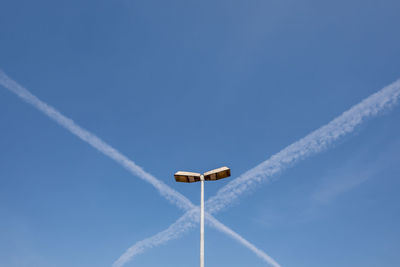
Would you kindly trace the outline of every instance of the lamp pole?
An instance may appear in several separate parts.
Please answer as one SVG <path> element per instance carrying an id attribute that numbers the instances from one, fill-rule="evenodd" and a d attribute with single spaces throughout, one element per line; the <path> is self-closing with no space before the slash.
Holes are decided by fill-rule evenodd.
<path id="1" fill-rule="evenodd" d="M 178 182 L 182 182 L 186 183 L 199 182 L 200 180 L 201 186 L 200 209 L 200 267 L 204 267 L 204 224 L 205 218 L 204 207 L 204 181 L 206 180 L 213 181 L 229 177 L 230 175 L 230 169 L 226 167 L 222 167 L 202 174 L 197 173 L 180 171 L 176 172 L 174 176 L 177 183 Z"/>
<path id="2" fill-rule="evenodd" d="M 201 203 L 200 222 L 200 267 L 204 267 L 204 177 L 205 176 L 201 175 Z"/>

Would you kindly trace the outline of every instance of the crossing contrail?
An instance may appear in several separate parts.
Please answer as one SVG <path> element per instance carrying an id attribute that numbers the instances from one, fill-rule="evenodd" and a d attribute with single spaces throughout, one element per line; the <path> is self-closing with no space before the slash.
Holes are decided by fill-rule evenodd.
<path id="1" fill-rule="evenodd" d="M 187 212 L 174 223 L 164 230 L 155 235 L 138 242 L 126 250 L 126 251 L 118 260 L 113 263 L 113 267 L 121 267 L 135 256 L 145 252 L 145 250 L 161 245 L 171 240 L 177 239 L 193 228 L 198 224 L 199 218 L 199 214 L 198 210 L 192 210 Z M 280 267 L 280 265 L 272 258 L 264 252 L 256 247 L 231 229 L 221 223 L 208 213 L 205 213 L 205 218 L 207 223 L 221 232 L 226 234 L 253 252 L 265 262 L 274 267 Z"/>
<path id="2" fill-rule="evenodd" d="M 251 169 L 229 183 L 218 191 L 216 195 L 208 200 L 204 206 L 208 214 L 214 214 L 220 211 L 236 200 L 242 195 L 252 190 L 255 186 L 272 180 L 273 176 L 303 159 L 323 151 L 331 145 L 338 139 L 351 132 L 359 125 L 367 119 L 376 116 L 382 112 L 391 108 L 398 102 L 400 95 L 400 79 L 385 87 L 362 101 L 340 115 L 327 124 L 312 132 L 303 138 L 290 145 L 257 166 Z M 185 231 L 174 232 L 174 229 L 170 228 L 166 230 L 165 236 L 175 239 L 184 234 L 193 224 L 187 219 L 187 211 L 178 221 L 181 229 L 185 229 Z M 171 239 L 164 238 L 162 244 Z"/>
<path id="3" fill-rule="evenodd" d="M 175 190 L 145 171 L 139 166 L 95 135 L 84 129 L 78 125 L 71 119 L 63 115 L 53 107 L 42 101 L 26 89 L 10 78 L 0 69 L 0 84 L 4 87 L 18 96 L 23 100 L 39 110 L 63 127 L 108 157 L 120 164 L 132 174 L 140 178 L 154 186 L 162 196 L 181 209 L 187 211 L 184 218 L 178 224 L 182 224 L 183 221 L 190 226 L 188 218 L 189 216 L 193 217 L 193 213 L 198 214 L 199 210 L 191 201 Z M 218 230 L 229 235 L 243 245 L 251 250 L 258 256 L 262 255 L 266 259 L 270 258 L 267 254 L 263 252 L 229 228 L 210 215 L 208 214 L 206 218 L 209 223 Z M 155 246 L 162 243 L 161 240 L 170 240 L 173 236 L 168 233 L 175 233 L 183 230 L 184 228 L 178 229 L 175 227 L 170 227 L 167 231 L 154 239 L 144 241 L 138 246 L 142 249 Z M 125 258 L 120 258 L 121 262 L 125 262 L 134 256 L 131 252 L 136 252 L 140 251 L 133 248 L 124 254 Z M 277 267 L 280 265 L 272 265 Z"/>

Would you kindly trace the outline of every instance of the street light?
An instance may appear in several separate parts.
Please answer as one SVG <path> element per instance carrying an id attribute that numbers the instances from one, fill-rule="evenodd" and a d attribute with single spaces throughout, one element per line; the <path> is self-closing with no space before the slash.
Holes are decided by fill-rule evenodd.
<path id="1" fill-rule="evenodd" d="M 230 176 L 230 169 L 227 167 L 220 167 L 222 168 L 215 169 L 207 172 L 203 174 L 190 172 L 180 171 L 176 172 L 174 175 L 176 182 L 191 183 L 201 181 L 201 204 L 200 211 L 201 209 L 200 218 L 200 267 L 204 267 L 204 181 L 207 180 L 212 181 L 221 179 L 226 178 Z"/>

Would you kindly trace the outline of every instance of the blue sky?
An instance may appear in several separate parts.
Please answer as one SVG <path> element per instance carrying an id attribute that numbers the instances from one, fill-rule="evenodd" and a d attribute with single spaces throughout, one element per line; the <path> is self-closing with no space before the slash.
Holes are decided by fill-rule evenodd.
<path id="1" fill-rule="evenodd" d="M 398 33 L 400 3 L 396 1 L 185 1 L 36 1 L 2 0 L 0 11 L 0 69 L 43 100 L 126 155 L 146 170 L 196 203 L 199 203 L 199 184 L 176 184 L 172 174 L 178 170 L 204 171 L 225 165 L 231 167 L 234 178 L 331 120 L 376 91 L 400 78 L 400 37 Z M 41 266 L 110 266 L 131 245 L 166 228 L 182 215 L 181 211 L 164 200 L 153 188 L 83 142 L 0 86 L 0 267 Z M 216 217 L 270 255 L 283 266 L 399 266 L 400 214 L 398 190 L 400 147 L 400 105 L 376 118 L 369 120 L 324 152 L 304 160 L 279 175 L 275 182 L 261 186 Z M 133 259 L 127 266 L 196 266 L 198 262 L 198 229 L 183 237 L 151 250 Z M 206 266 L 267 266 L 259 258 L 236 242 L 211 228 L 206 228 Z M 227 181 L 206 184 L 206 198 L 215 194 Z"/>

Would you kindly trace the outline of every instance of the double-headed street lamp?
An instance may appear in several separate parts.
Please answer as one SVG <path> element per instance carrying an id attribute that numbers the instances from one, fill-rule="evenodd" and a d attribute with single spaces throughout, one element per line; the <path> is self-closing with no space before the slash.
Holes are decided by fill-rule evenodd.
<path id="1" fill-rule="evenodd" d="M 221 179 L 226 178 L 230 176 L 230 169 L 227 167 L 220 167 L 222 168 L 215 169 L 202 174 L 190 172 L 180 171 L 176 172 L 174 176 L 177 183 L 178 182 L 191 183 L 201 181 L 201 204 L 200 211 L 201 209 L 200 216 L 200 267 L 204 267 L 204 181 L 207 180 L 212 181 Z"/>

